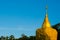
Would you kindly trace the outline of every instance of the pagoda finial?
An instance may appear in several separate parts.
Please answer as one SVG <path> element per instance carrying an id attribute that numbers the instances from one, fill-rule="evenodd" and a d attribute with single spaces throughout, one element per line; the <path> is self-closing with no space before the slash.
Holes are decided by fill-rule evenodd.
<path id="1" fill-rule="evenodd" d="M 48 7 L 47 0 L 46 1 L 46 15 L 48 12 Z"/>
<path id="2" fill-rule="evenodd" d="M 48 12 L 48 5 L 46 5 L 46 15 Z"/>

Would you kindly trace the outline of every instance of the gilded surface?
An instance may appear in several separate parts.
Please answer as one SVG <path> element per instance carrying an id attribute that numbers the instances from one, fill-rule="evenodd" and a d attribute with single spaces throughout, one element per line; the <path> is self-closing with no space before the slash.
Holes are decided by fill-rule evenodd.
<path id="1" fill-rule="evenodd" d="M 42 28 L 38 29 L 37 28 L 36 35 L 36 40 L 57 40 L 57 34 L 58 34 L 56 30 L 52 28 L 51 27 L 51 26 L 48 20 L 48 15 L 46 13 L 46 16 L 42 26 Z"/>

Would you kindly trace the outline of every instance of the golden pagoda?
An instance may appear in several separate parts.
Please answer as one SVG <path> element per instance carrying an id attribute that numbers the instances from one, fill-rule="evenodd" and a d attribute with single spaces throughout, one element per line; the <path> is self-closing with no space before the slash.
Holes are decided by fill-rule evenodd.
<path id="1" fill-rule="evenodd" d="M 58 34 L 56 30 L 52 28 L 48 19 L 47 9 L 47 5 L 46 8 L 46 15 L 43 23 L 41 28 L 37 29 L 36 32 L 36 40 L 57 40 L 57 34 Z"/>

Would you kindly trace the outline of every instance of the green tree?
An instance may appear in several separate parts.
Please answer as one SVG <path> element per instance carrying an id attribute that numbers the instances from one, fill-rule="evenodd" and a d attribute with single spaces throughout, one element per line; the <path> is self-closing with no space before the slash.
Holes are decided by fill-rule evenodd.
<path id="1" fill-rule="evenodd" d="M 9 40 L 15 40 L 14 36 L 12 34 L 9 38 Z"/>
<path id="2" fill-rule="evenodd" d="M 36 37 L 35 36 L 31 36 L 30 35 L 29 40 L 36 40 Z"/>
<path id="3" fill-rule="evenodd" d="M 22 33 L 21 38 L 18 39 L 20 40 L 28 40 L 28 38 L 24 33 L 23 35 Z"/>
<path id="4" fill-rule="evenodd" d="M 7 36 L 6 35 L 5 40 L 9 40 L 9 37 Z"/>
<path id="5" fill-rule="evenodd" d="M 3 36 L 1 36 L 1 40 L 5 40 L 5 37 Z"/>

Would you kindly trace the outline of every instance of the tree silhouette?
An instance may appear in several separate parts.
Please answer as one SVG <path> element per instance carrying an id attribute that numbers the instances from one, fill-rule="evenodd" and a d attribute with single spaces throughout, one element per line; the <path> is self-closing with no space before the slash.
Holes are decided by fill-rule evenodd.
<path id="1" fill-rule="evenodd" d="M 7 36 L 6 35 L 5 40 L 8 40 L 10 38 Z"/>
<path id="2" fill-rule="evenodd" d="M 9 38 L 9 40 L 15 40 L 14 36 L 12 34 Z"/>
<path id="3" fill-rule="evenodd" d="M 29 40 L 36 40 L 36 37 L 35 36 L 31 36 L 30 35 Z"/>
<path id="4" fill-rule="evenodd" d="M 28 40 L 28 37 L 24 34 L 20 35 L 23 36 L 17 40 Z"/>
<path id="5" fill-rule="evenodd" d="M 1 36 L 1 40 L 5 40 L 5 37 L 3 36 Z"/>

